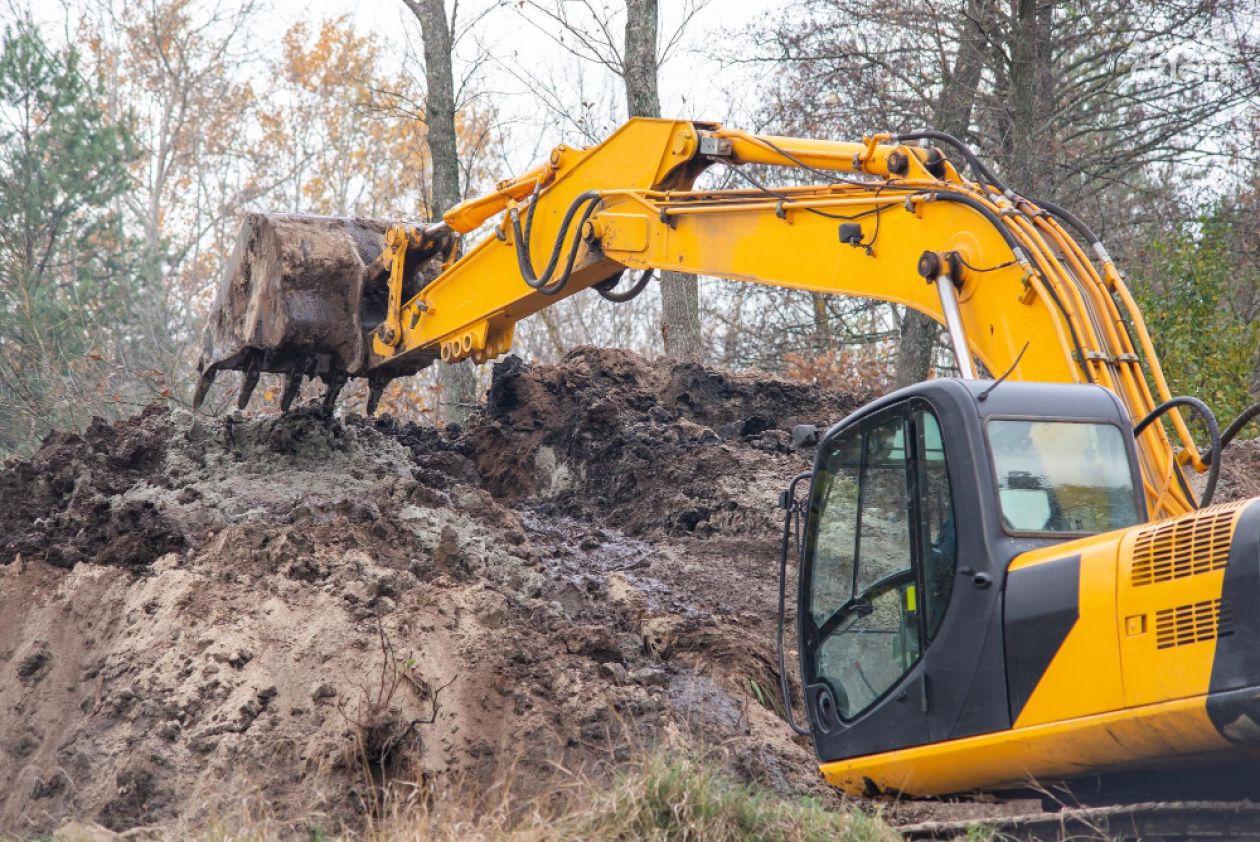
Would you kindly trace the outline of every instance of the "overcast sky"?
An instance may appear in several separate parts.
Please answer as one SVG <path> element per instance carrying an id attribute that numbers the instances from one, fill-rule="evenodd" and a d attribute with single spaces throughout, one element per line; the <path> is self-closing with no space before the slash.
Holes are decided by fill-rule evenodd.
<path id="1" fill-rule="evenodd" d="M 584 145 L 609 133 L 624 117 L 624 90 L 619 79 L 594 62 L 578 59 L 557 43 L 559 27 L 544 29 L 530 23 L 521 10 L 523 0 L 459 0 L 460 18 L 465 22 L 485 10 L 457 46 L 456 81 L 476 63 L 478 70 L 471 86 L 499 118 L 499 136 L 508 139 L 500 153 L 500 165 L 509 172 L 522 171 L 543 157 L 557 142 Z M 753 51 L 746 34 L 752 25 L 781 18 L 789 0 L 707 0 L 682 31 L 659 75 L 664 116 L 716 121 L 756 130 L 759 81 L 766 66 L 742 63 Z M 302 19 L 316 25 L 323 20 L 344 17 L 362 34 L 375 33 L 394 55 L 385 59 L 386 71 L 406 65 L 416 76 L 423 76 L 418 25 L 401 0 L 257 0 L 260 10 L 247 43 L 260 60 L 241 70 L 256 77 L 256 85 L 267 86 L 266 57 L 279 55 L 284 32 Z M 0 22 L 28 10 L 52 41 L 74 38 L 76 11 L 100 0 L 0 0 Z M 662 40 L 671 39 L 677 32 L 685 9 L 702 0 L 660 0 Z M 624 0 L 589 0 L 591 6 L 624 16 Z M 237 0 L 192 0 L 194 7 L 211 8 Z M 620 42 L 624 17 L 612 20 L 615 38 Z M 587 0 L 566 0 L 577 15 Z M 119 9 L 136 0 L 112 0 Z"/>
<path id="2" fill-rule="evenodd" d="M 536 89 L 553 92 L 569 106 L 567 120 L 586 119 L 586 128 L 600 134 L 622 117 L 624 96 L 620 82 L 594 63 L 580 61 L 560 46 L 552 35 L 530 24 L 518 10 L 518 0 L 499 0 L 456 49 L 465 68 L 480 53 L 489 57 L 480 70 L 478 87 L 492 103 L 520 145 L 509 152 L 513 168 L 526 167 L 557 142 L 583 143 L 580 126 L 563 124 L 567 118 L 540 106 Z M 755 111 L 754 84 L 760 68 L 737 64 L 749 54 L 750 44 L 739 35 L 758 20 L 773 20 L 782 13 L 786 0 L 710 0 L 690 21 L 659 75 L 664 116 L 747 123 L 748 115 Z M 358 3 L 347 0 L 309 0 L 301 4 L 302 15 L 315 20 L 347 16 L 359 31 L 374 31 L 398 49 L 419 51 L 418 28 L 401 0 L 375 0 Z M 677 31 L 685 0 L 661 0 L 662 34 L 666 39 Z M 280 2 L 270 12 L 280 33 L 295 19 L 292 5 Z M 463 19 L 495 0 L 461 0 L 460 7 Z M 593 6 L 623 9 L 622 0 L 595 0 Z"/>

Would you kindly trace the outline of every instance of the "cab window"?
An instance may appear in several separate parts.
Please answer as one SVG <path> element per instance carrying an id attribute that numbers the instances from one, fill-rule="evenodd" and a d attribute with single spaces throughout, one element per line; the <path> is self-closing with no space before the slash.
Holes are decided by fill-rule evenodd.
<path id="1" fill-rule="evenodd" d="M 939 627 L 952 584 L 955 557 L 952 509 L 939 426 L 930 411 L 900 412 L 828 444 L 815 486 L 814 505 L 806 540 L 809 559 L 808 622 L 812 623 L 817 646 L 806 656 L 814 676 L 830 683 L 842 719 L 856 717 L 892 688 L 920 658 L 924 643 Z"/>
<path id="2" fill-rule="evenodd" d="M 1005 527 L 1009 532 L 1091 534 L 1128 527 L 1139 522 L 1136 493 L 1123 431 L 1109 423 L 1010 419 L 990 419 L 987 428 L 997 481 L 999 501 Z"/>
<path id="3" fill-rule="evenodd" d="M 814 549 L 811 576 L 812 612 L 814 624 L 820 626 L 847 603 L 853 594 L 857 537 L 860 471 L 862 462 L 862 439 L 861 435 L 850 437 L 836 445 L 827 457 L 821 477 L 822 491 L 811 520 L 811 536 Z"/>

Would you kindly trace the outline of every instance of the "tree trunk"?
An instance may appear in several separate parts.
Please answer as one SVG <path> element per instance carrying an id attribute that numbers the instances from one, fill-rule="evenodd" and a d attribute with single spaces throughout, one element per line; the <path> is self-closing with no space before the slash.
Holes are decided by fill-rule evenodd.
<path id="1" fill-rule="evenodd" d="M 830 320 L 826 305 L 827 300 L 825 295 L 817 293 L 811 293 L 814 327 L 814 352 L 816 356 L 829 355 L 834 351 L 834 342 L 830 327 Z"/>
<path id="2" fill-rule="evenodd" d="M 964 139 L 969 130 L 974 102 L 980 81 L 983 64 L 984 34 L 979 23 L 984 17 L 984 4 L 990 0 L 972 0 L 968 4 L 968 15 L 962 22 L 958 51 L 953 69 L 944 79 L 939 98 L 933 109 L 934 128 Z M 907 308 L 902 322 L 896 363 L 895 386 L 901 388 L 928 379 L 940 326 L 931 317 Z"/>
<path id="3" fill-rule="evenodd" d="M 1047 147 L 1053 141 L 1046 128 L 1054 108 L 1054 90 L 1051 49 L 1053 9 L 1034 0 L 1017 0 L 1010 23 L 1010 59 L 1008 105 L 1005 115 L 1004 140 L 1006 184 L 1016 192 L 1031 197 L 1050 197 L 1054 195 L 1053 172 L 1045 165 L 1055 157 Z"/>
<path id="4" fill-rule="evenodd" d="M 623 70 L 629 116 L 661 117 L 658 83 L 657 62 L 658 0 L 626 0 L 625 48 Z M 703 347 L 700 328 L 697 279 L 693 276 L 672 272 L 660 272 L 662 306 L 661 332 L 666 356 L 676 360 L 697 361 L 702 357 Z"/>
<path id="5" fill-rule="evenodd" d="M 931 373 L 935 348 L 939 331 L 939 325 L 934 319 L 915 310 L 907 308 L 901 324 L 899 345 L 897 350 L 894 388 L 902 388 L 927 379 Z"/>
<path id="6" fill-rule="evenodd" d="M 459 181 L 460 172 L 455 117 L 451 24 L 447 20 L 444 0 L 403 0 L 420 24 L 422 33 L 427 94 L 425 113 L 432 166 L 432 197 L 430 211 L 434 219 L 440 219 L 445 212 L 460 202 L 462 197 Z M 472 362 L 466 360 L 456 364 L 440 364 L 439 373 L 442 391 L 439 404 L 442 421 L 448 423 L 464 424 L 477 402 L 477 381 Z"/>

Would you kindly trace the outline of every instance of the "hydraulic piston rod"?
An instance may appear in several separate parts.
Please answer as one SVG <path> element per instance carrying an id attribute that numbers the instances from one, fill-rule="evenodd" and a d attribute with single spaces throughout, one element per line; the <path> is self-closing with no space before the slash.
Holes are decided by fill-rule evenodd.
<path id="1" fill-rule="evenodd" d="M 967 343 L 958 300 L 957 291 L 950 276 L 947 272 L 940 275 L 936 280 L 936 285 L 946 323 L 946 327 L 961 375 L 964 379 L 977 379 L 977 373 L 974 361 Z"/>
<path id="2" fill-rule="evenodd" d="M 977 379 L 977 373 L 974 361 L 966 339 L 957 292 L 953 278 L 957 271 L 958 257 L 953 253 L 943 254 L 925 250 L 918 262 L 918 271 L 930 284 L 935 282 L 946 327 L 961 375 L 965 379 Z"/>

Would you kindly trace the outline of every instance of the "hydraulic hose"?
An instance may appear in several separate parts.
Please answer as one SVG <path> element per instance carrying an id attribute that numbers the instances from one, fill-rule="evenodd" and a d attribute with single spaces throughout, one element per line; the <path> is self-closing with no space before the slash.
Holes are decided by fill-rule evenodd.
<path id="1" fill-rule="evenodd" d="M 780 561 L 777 627 L 777 655 L 780 689 L 784 705 L 785 719 L 794 732 L 807 737 L 811 733 L 809 729 L 801 726 L 796 722 L 793 714 L 791 689 L 787 678 L 784 639 L 784 632 L 786 621 L 786 569 L 793 523 L 794 519 L 800 522 L 795 500 L 795 491 L 798 484 L 812 476 L 812 472 L 804 472 L 794 477 L 783 495 L 784 519 Z M 796 534 L 798 549 L 801 545 L 801 537 L 798 530 Z"/>
<path id="2" fill-rule="evenodd" d="M 1160 404 L 1149 413 L 1134 427 L 1133 434 L 1135 438 L 1141 435 L 1152 423 L 1169 410 L 1178 406 L 1186 406 L 1195 410 L 1204 420 L 1208 428 L 1211 445 L 1209 452 L 1203 458 L 1209 465 L 1208 474 L 1203 493 L 1196 507 L 1202 508 L 1210 504 L 1215 492 L 1219 473 L 1223 440 L 1218 423 L 1213 412 L 1202 400 L 1189 396 L 1176 396 Z"/>
<path id="3" fill-rule="evenodd" d="M 1221 452 L 1226 448 L 1248 423 L 1260 415 L 1260 402 L 1252 404 L 1236 417 L 1221 435 Z M 1210 462 L 1212 458 L 1212 451 L 1208 450 L 1200 453 L 1200 458 L 1206 462 Z"/>
<path id="4" fill-rule="evenodd" d="M 510 211 L 519 270 L 526 284 L 541 294 L 554 295 L 563 290 L 571 274 L 576 257 L 583 227 L 601 200 L 597 191 L 585 191 L 575 198 L 564 215 L 547 264 L 540 277 L 534 270 L 530 254 L 528 233 L 523 233 L 518 209 L 513 207 Z M 553 278 L 564 244 L 575 215 L 585 205 L 572 236 L 568 257 L 559 277 Z M 534 204 L 531 205 L 526 229 L 532 229 Z"/>
<path id="5" fill-rule="evenodd" d="M 925 129 L 897 136 L 898 141 L 909 141 L 929 139 L 948 144 L 960 152 L 974 173 L 1007 196 L 1015 195 L 980 159 L 967 144 L 955 136 L 937 130 Z M 1036 203 L 1048 212 L 1064 221 L 1094 248 L 1100 248 L 1102 243 L 1084 221 L 1066 209 L 1052 202 L 1045 201 Z M 1059 310 L 1064 314 L 1080 359 L 1085 360 L 1079 340 L 1063 305 L 1053 288 L 1047 285 L 1047 289 Z M 1089 381 L 1094 382 L 1088 368 L 1082 366 Z M 969 201 L 965 204 L 975 207 L 979 204 Z M 1008 245 L 1012 239 L 1008 237 Z M 1002 227 L 995 222 L 996 227 Z"/>
<path id="6" fill-rule="evenodd" d="M 625 274 L 625 270 L 603 282 L 594 285 L 595 291 L 606 300 L 616 303 L 625 303 L 635 298 L 645 290 L 653 274 L 653 269 L 647 269 L 642 275 L 631 287 L 623 291 L 616 291 L 615 288 Z"/>
<path id="7" fill-rule="evenodd" d="M 943 191 L 932 194 L 936 199 L 966 205 L 982 215 L 998 232 L 1017 258 L 1028 259 L 1024 251 L 1014 236 L 996 215 L 976 199 L 965 194 Z M 1051 284 L 1046 283 L 1045 288 L 1062 316 L 1067 327 L 1078 359 L 1082 361 L 1082 369 L 1089 384 L 1094 382 L 1093 376 L 1088 367 L 1083 364 L 1086 356 L 1075 328 L 1060 297 Z"/>
<path id="8" fill-rule="evenodd" d="M 1222 449 L 1228 446 L 1241 430 L 1251 421 L 1258 416 L 1260 416 L 1260 402 L 1252 404 L 1239 415 L 1226 429 L 1221 437 L 1221 445 Z"/>
<path id="9" fill-rule="evenodd" d="M 1037 200 L 1035 204 L 1061 220 L 1076 231 L 1078 235 L 1088 243 L 1091 248 L 1096 248 L 1101 245 L 1101 241 L 1088 225 L 1072 212 L 1054 202 Z"/>
<path id="10" fill-rule="evenodd" d="M 1004 194 L 1011 192 L 980 159 L 968 145 L 957 137 L 941 131 L 930 129 L 924 129 L 896 136 L 896 141 L 915 141 L 925 139 L 935 140 L 949 145 L 956 149 L 964 158 L 975 175 L 984 180 Z"/>

